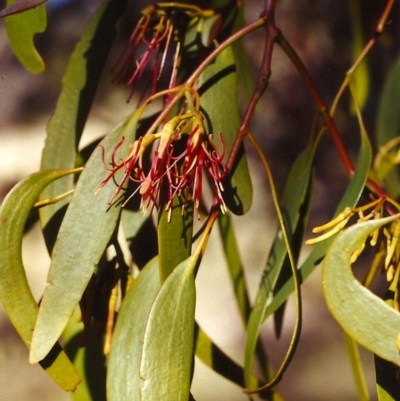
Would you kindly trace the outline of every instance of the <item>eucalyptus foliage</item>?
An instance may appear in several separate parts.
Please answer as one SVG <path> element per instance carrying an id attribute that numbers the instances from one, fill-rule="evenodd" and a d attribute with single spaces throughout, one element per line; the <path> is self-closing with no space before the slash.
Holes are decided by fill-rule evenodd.
<path id="1" fill-rule="evenodd" d="M 400 70 L 398 60 L 391 71 L 380 100 L 376 138 L 379 148 L 375 158 L 361 113 L 368 97 L 369 79 L 365 58 L 382 33 L 394 1 L 388 0 L 371 37 L 364 47 L 358 14 L 355 10 L 353 64 L 349 69 L 331 107 L 327 107 L 303 62 L 274 21 L 275 0 L 266 0 L 258 18 L 246 24 L 241 0 L 149 3 L 140 13 L 125 46 L 113 67 L 113 82 L 126 83 L 133 110 L 96 144 L 81 150 L 81 138 L 105 64 L 114 43 L 117 23 L 134 4 L 124 0 L 104 0 L 89 22 L 71 56 L 54 113 L 49 122 L 40 171 L 24 179 L 11 190 L 0 208 L 0 301 L 29 350 L 30 363 L 39 363 L 54 381 L 77 400 L 127 401 L 132 400 L 190 400 L 195 355 L 210 368 L 239 386 L 251 397 L 279 401 L 279 384 L 294 358 L 302 327 L 301 285 L 323 260 L 322 285 L 327 306 L 343 330 L 360 400 L 369 399 L 358 353 L 358 343 L 375 355 L 378 399 L 400 400 L 400 317 L 399 312 L 400 220 L 398 156 L 400 119 L 398 109 Z M 279 46 L 305 82 L 317 111 L 307 146 L 294 162 L 280 200 L 267 157 L 249 128 L 257 105 L 268 85 L 273 52 Z M 247 330 L 242 366 L 217 346 L 195 320 L 196 294 L 195 282 L 212 229 L 219 233 L 240 315 Z M 253 303 L 248 295 L 239 244 L 230 215 L 240 216 L 251 210 L 253 197 L 252 180 L 244 144 L 254 148 L 263 165 L 279 224 Z M 313 230 L 317 237 L 305 239 L 314 185 L 314 163 L 322 136 L 330 135 L 350 179 L 331 221 Z M 0 15 L 4 19 L 10 47 L 24 68 L 37 75 L 45 66 L 32 38 L 46 28 L 45 0 L 9 0 Z M 52 263 L 39 306 L 34 299 L 26 279 L 21 253 L 25 224 L 37 214 Z M 259 336 L 267 318 L 275 317 L 276 332 L 280 332 L 286 300 L 294 293 L 297 317 L 291 340 L 281 365 L 275 371 L 267 357 L 275 351 L 263 348 Z M 339 102 L 347 90 L 352 100 L 352 109 L 359 126 L 360 149 L 354 165 L 333 118 Z M 253 78 L 241 40 L 256 29 L 266 31 L 258 73 Z M 357 281 L 351 269 L 367 244 L 377 255 L 363 269 L 364 282 Z M 386 275 L 386 294 L 383 299 L 368 289 L 377 274 Z M 300 251 L 305 242 L 315 247 L 301 263 Z M 241 108 L 237 89 L 244 85 L 248 102 Z"/>

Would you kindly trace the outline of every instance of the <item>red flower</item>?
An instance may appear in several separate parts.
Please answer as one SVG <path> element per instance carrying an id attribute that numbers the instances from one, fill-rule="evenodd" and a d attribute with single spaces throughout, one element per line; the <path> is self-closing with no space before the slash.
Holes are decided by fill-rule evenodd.
<path id="1" fill-rule="evenodd" d="M 132 86 L 132 90 L 128 100 L 129 101 L 134 94 L 137 85 L 147 67 L 150 66 L 152 71 L 151 88 L 151 94 L 156 93 L 156 85 L 163 71 L 165 65 L 167 54 L 172 42 L 178 43 L 175 35 L 173 35 L 174 29 L 173 23 L 166 12 L 153 5 L 143 10 L 141 18 L 132 33 L 128 42 L 113 68 L 117 72 L 113 82 L 121 82 L 126 80 L 128 86 Z M 143 91 L 144 94 L 148 88 L 146 86 Z M 139 52 L 143 49 L 142 53 Z"/>
<path id="2" fill-rule="evenodd" d="M 184 208 L 188 202 L 193 202 L 197 212 L 198 218 L 200 218 L 199 210 L 202 199 L 203 172 L 205 171 L 210 180 L 214 193 L 222 211 L 227 211 L 222 194 L 223 188 L 222 183 L 227 173 L 227 168 L 222 162 L 225 147 L 221 133 L 222 153 L 218 152 L 211 135 L 207 136 L 204 130 L 203 119 L 200 114 L 191 112 L 184 115 L 177 116 L 165 124 L 161 133 L 149 134 L 136 140 L 131 147 L 128 158 L 117 160 L 116 154 L 124 141 L 123 137 L 113 151 L 111 158 L 111 167 L 107 167 L 110 173 L 100 184 L 100 188 L 107 184 L 115 175 L 117 171 L 123 169 L 124 173 L 118 183 L 114 194 L 108 203 L 113 204 L 128 180 L 138 184 L 138 188 L 125 200 L 124 205 L 138 192 L 141 196 L 141 207 L 145 212 L 150 206 L 152 211 L 154 206 L 158 207 L 160 203 L 160 193 L 163 188 L 167 188 L 167 199 L 166 210 L 171 214 L 172 202 L 175 197 L 180 197 Z M 142 158 L 145 149 L 158 139 L 159 141 L 158 148 L 154 152 L 150 169 L 146 174 L 143 169 Z M 176 143 L 186 140 L 185 149 L 179 153 Z M 181 133 L 188 123 L 192 123 L 192 129 L 189 134 Z"/>

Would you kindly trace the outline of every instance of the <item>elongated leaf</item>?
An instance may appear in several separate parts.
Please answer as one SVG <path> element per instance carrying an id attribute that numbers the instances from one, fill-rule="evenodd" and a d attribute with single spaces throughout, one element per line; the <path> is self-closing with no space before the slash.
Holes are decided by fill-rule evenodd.
<path id="1" fill-rule="evenodd" d="M 45 31 L 47 23 L 46 18 L 46 10 L 44 5 L 40 5 L 35 8 L 20 14 L 5 17 L 5 26 L 11 49 L 23 66 L 32 73 L 37 74 L 43 72 L 45 67 L 42 59 L 37 51 L 33 42 L 34 35 Z M 7 0 L 7 7 L 12 7 L 16 2 L 16 0 Z"/>
<path id="2" fill-rule="evenodd" d="M 161 400 L 188 400 L 193 354 L 194 315 L 195 298 L 194 271 L 199 256 L 195 254 L 175 268 L 160 288 L 157 258 L 153 259 L 142 271 L 124 300 L 117 321 L 110 354 L 107 384 L 109 401 Z"/>
<path id="3" fill-rule="evenodd" d="M 371 164 L 372 156 L 372 152 L 368 137 L 365 135 L 361 135 L 361 146 L 355 173 L 350 182 L 335 212 L 334 217 L 343 211 L 347 207 L 352 207 L 356 205 L 364 188 Z M 300 267 L 300 273 L 303 283 L 309 275 L 318 267 L 334 237 L 332 237 L 322 242 L 318 243 Z M 281 290 L 277 293 L 272 301 L 265 310 L 263 321 L 264 321 L 281 306 L 294 290 L 293 278 L 291 278 L 282 286 Z"/>
<path id="4" fill-rule="evenodd" d="M 363 30 L 361 20 L 361 1 L 358 0 L 349 2 L 351 27 L 352 33 L 352 57 L 355 62 L 365 46 L 363 35 Z M 368 98 L 370 83 L 370 74 L 366 58 L 364 58 L 353 73 L 352 72 L 351 78 L 354 88 L 354 95 L 360 108 L 363 109 Z M 352 110 L 353 114 L 356 114 L 354 104 L 352 103 Z"/>
<path id="5" fill-rule="evenodd" d="M 287 248 L 282 234 L 280 229 L 278 229 L 259 287 L 256 297 L 255 303 L 249 318 L 247 328 L 247 335 L 245 357 L 245 362 L 246 382 L 248 387 L 254 362 L 254 356 L 261 327 L 264 320 L 264 316 L 268 303 L 269 297 L 277 282 L 280 273 L 287 257 Z M 312 163 L 317 143 L 315 144 L 298 157 L 292 168 L 288 178 L 286 187 L 282 202 L 282 211 L 288 231 L 292 237 L 302 237 L 305 223 L 308 214 L 308 210 L 310 199 L 309 193 L 311 188 L 311 179 Z M 297 246 L 297 257 L 301 249 Z M 296 238 L 297 242 L 302 239 Z"/>
<path id="6" fill-rule="evenodd" d="M 65 170 L 63 171 L 45 171 L 34 174 L 19 183 L 8 195 L 4 201 L 0 210 L 0 300 L 10 319 L 28 348 L 30 348 L 32 335 L 38 312 L 38 305 L 33 297 L 28 284 L 23 265 L 21 252 L 24 227 L 30 211 L 43 188 L 51 182 L 72 172 Z M 78 384 L 80 379 L 73 366 L 59 345 L 55 344 L 49 356 L 42 361 L 41 365 L 57 384 L 67 391 L 73 391 Z"/>
<path id="7" fill-rule="evenodd" d="M 209 65 L 201 75 L 199 80 L 200 88 L 202 112 L 205 114 L 210 133 L 214 135 L 215 142 L 218 143 L 218 136 L 221 131 L 225 145 L 225 161 L 226 161 L 234 143 L 241 120 L 238 100 L 237 85 L 237 78 L 235 60 L 232 48 L 228 47 L 218 56 L 213 64 Z M 229 183 L 225 183 L 230 187 L 225 189 L 224 195 L 228 206 L 235 214 L 241 214 L 245 213 L 250 209 L 252 201 L 252 186 L 244 150 L 242 145 L 233 169 L 232 175 Z M 220 149 L 223 144 L 219 144 Z"/>
<path id="8" fill-rule="evenodd" d="M 30 357 L 30 362 L 37 362 L 44 358 L 53 344 L 57 341 L 80 299 L 98 262 L 103 254 L 114 231 L 120 214 L 120 203 L 109 206 L 108 203 L 116 189 L 116 185 L 111 181 L 96 194 L 99 185 L 108 173 L 103 164 L 100 145 L 93 153 L 86 166 L 78 182 L 72 199 L 60 229 L 53 253 L 53 257 L 48 277 L 48 286 L 44 293 L 35 330 L 33 336 Z M 105 160 L 111 160 L 111 154 L 123 135 L 125 140 L 119 150 L 121 157 L 127 156 L 129 144 L 135 139 L 136 127 L 142 111 L 139 110 L 122 122 L 100 143 L 105 151 Z M 115 176 L 116 183 L 120 181 L 123 171 L 119 171 Z"/>
<path id="9" fill-rule="evenodd" d="M 392 139 L 398 136 L 400 132 L 400 111 L 398 100 L 400 96 L 400 58 L 399 56 L 388 74 L 380 99 L 377 118 L 376 141 L 378 146 L 382 146 L 386 144 Z M 395 167 L 387 176 L 385 180 L 385 184 L 391 196 L 397 198 L 400 193 L 400 187 L 399 183 L 400 175 L 398 167 Z M 387 168 L 386 166 L 382 166 L 383 168 Z"/>
<path id="10" fill-rule="evenodd" d="M 126 0 L 109 0 L 104 2 L 91 19 L 83 34 L 81 39 L 72 55 L 65 75 L 63 79 L 63 88 L 56 107 L 54 114 L 48 124 L 46 141 L 42 156 L 41 169 L 49 169 L 70 168 L 74 167 L 78 146 L 85 123 L 96 92 L 98 82 L 115 35 L 115 24 L 125 8 Z M 71 177 L 56 182 L 45 190 L 40 199 L 50 198 L 71 190 L 73 183 L 73 178 Z M 66 202 L 61 202 L 41 211 L 40 215 L 42 227 L 46 227 L 49 221 L 56 212 L 61 209 Z M 54 237 L 57 233 L 49 232 L 49 237 Z"/>
<path id="11" fill-rule="evenodd" d="M 400 352 L 396 344 L 400 331 L 400 313 L 389 306 L 384 301 L 363 286 L 352 274 L 350 263 L 350 257 L 366 240 L 369 234 L 374 230 L 381 227 L 399 217 L 397 214 L 396 216 L 357 224 L 338 234 L 328 251 L 323 262 L 322 281 L 324 296 L 329 309 L 332 314 L 345 331 L 360 344 L 383 359 L 390 361 L 400 366 Z"/>
<path id="12" fill-rule="evenodd" d="M 153 302 L 160 288 L 160 281 L 158 271 L 158 262 L 156 257 L 146 265 L 134 282 L 133 286 L 127 293 L 121 306 L 113 335 L 111 349 L 108 361 L 107 388 L 107 397 L 109 401 L 131 401 L 140 400 L 140 360 L 142 352 L 142 344 L 147 324 L 148 316 Z"/>
<path id="13" fill-rule="evenodd" d="M 199 259 L 199 255 L 195 253 L 189 258 L 174 269 L 163 284 L 152 305 L 148 318 L 143 340 L 140 368 L 141 385 L 140 390 L 141 400 L 188 401 L 192 371 L 194 344 L 195 283 L 194 278 L 195 269 Z"/>

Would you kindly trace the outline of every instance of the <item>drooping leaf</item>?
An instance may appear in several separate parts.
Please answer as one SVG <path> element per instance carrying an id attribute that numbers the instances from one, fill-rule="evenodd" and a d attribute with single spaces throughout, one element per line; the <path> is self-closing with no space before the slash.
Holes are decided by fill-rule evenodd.
<path id="1" fill-rule="evenodd" d="M 360 108 L 363 109 L 368 98 L 370 83 L 370 74 L 366 58 L 364 58 L 351 75 L 351 79 L 353 84 L 355 98 Z M 352 32 L 352 57 L 355 62 L 365 46 L 361 20 L 361 2 L 358 0 L 349 2 L 350 12 L 350 17 Z M 352 102 L 352 112 L 356 115 L 356 111 Z"/>
<path id="2" fill-rule="evenodd" d="M 63 79 L 63 88 L 54 113 L 48 124 L 46 141 L 42 156 L 41 169 L 51 169 L 70 168 L 74 167 L 79 143 L 84 126 L 94 98 L 99 80 L 115 34 L 115 24 L 125 8 L 126 0 L 108 0 L 103 3 L 91 19 L 84 32 L 72 55 L 65 75 Z M 70 190 L 73 184 L 73 177 L 57 181 L 46 189 L 40 199 L 45 199 L 54 197 Z M 55 213 L 63 207 L 66 202 L 61 202 L 44 209 L 40 212 L 41 225 L 44 229 Z M 56 232 L 49 230 L 48 237 L 54 237 Z"/>
<path id="3" fill-rule="evenodd" d="M 30 211 L 43 188 L 51 182 L 72 172 L 67 170 L 60 171 L 45 171 L 34 174 L 22 181 L 8 194 L 3 203 L 0 210 L 0 300 L 11 321 L 26 345 L 30 349 L 33 330 L 38 312 L 38 306 L 30 290 L 25 273 L 21 253 L 23 231 Z M 48 356 L 41 362 L 42 366 L 58 385 L 67 391 L 73 391 L 81 379 L 57 342 Z"/>
<path id="4" fill-rule="evenodd" d="M 392 308 L 383 300 L 362 285 L 354 276 L 351 270 L 350 259 L 352 255 L 366 240 L 368 236 L 373 230 L 377 229 L 399 217 L 397 215 L 388 218 L 374 220 L 356 224 L 338 234 L 329 249 L 323 262 L 322 279 L 323 292 L 329 309 L 332 314 L 345 331 L 360 344 L 383 359 L 390 361 L 400 366 L 400 350 L 396 344 L 400 331 L 400 313 Z"/>
<path id="5" fill-rule="evenodd" d="M 194 253 L 191 257 L 177 266 L 164 282 L 151 307 L 143 340 L 140 367 L 141 386 L 140 391 L 142 401 L 155 400 L 186 401 L 189 397 L 194 347 L 195 284 L 194 279 L 195 269 L 199 259 L 199 255 Z"/>
<path id="6" fill-rule="evenodd" d="M 38 74 L 43 72 L 45 67 L 43 60 L 37 51 L 33 41 L 34 37 L 37 33 L 42 33 L 46 28 L 47 22 L 45 5 L 38 5 L 38 6 L 23 13 L 8 16 L 4 18 L 6 31 L 11 49 L 23 66 L 29 71 L 34 74 Z M 18 7 L 19 5 L 16 0 L 7 0 L 7 8 Z"/>
<path id="7" fill-rule="evenodd" d="M 336 216 L 340 213 L 347 207 L 351 207 L 356 205 L 361 195 L 365 185 L 371 165 L 372 155 L 371 145 L 367 136 L 362 134 L 361 139 L 361 146 L 356 167 L 355 172 L 336 210 L 334 216 Z M 319 265 L 333 239 L 333 237 L 317 244 L 299 268 L 302 281 L 303 283 L 307 278 Z M 282 287 L 280 291 L 276 294 L 271 302 L 267 307 L 263 316 L 263 322 L 282 305 L 293 292 L 294 290 L 293 278 L 290 278 Z"/>
<path id="8" fill-rule="evenodd" d="M 259 287 L 256 297 L 255 303 L 249 318 L 247 328 L 247 335 L 245 357 L 245 366 L 246 382 L 248 386 L 253 368 L 255 352 L 259 335 L 270 295 L 276 284 L 285 262 L 288 262 L 287 249 L 281 230 L 278 228 L 278 232 L 273 243 L 264 272 Z M 312 176 L 312 163 L 317 143 L 316 143 L 299 156 L 292 168 L 288 178 L 281 208 L 287 229 L 291 236 L 298 241 L 301 241 L 304 226 L 308 216 Z M 297 258 L 301 247 L 297 245 L 296 256 Z"/>
<path id="9" fill-rule="evenodd" d="M 201 100 L 201 111 L 205 114 L 209 132 L 213 134 L 214 140 L 221 150 L 222 145 L 218 139 L 219 132 L 222 132 L 225 149 L 225 160 L 226 162 L 235 140 L 241 119 L 238 100 L 237 83 L 237 76 L 235 60 L 232 48 L 228 46 L 216 59 L 213 64 L 209 65 L 201 75 L 199 80 Z M 252 186 L 243 145 L 242 145 L 232 170 L 230 179 L 225 184 L 226 188 L 223 194 L 228 207 L 236 214 L 244 214 L 250 209 L 252 201 Z"/>
<path id="10" fill-rule="evenodd" d="M 398 100 L 400 96 L 400 57 L 398 57 L 387 76 L 383 91 L 380 97 L 377 119 L 376 132 L 376 141 L 378 146 L 381 147 L 387 144 L 391 140 L 399 135 L 400 131 L 400 111 Z M 399 167 L 392 166 L 394 167 L 391 172 L 387 174 L 384 182 L 389 194 L 395 198 L 397 198 L 400 194 L 400 187 L 399 183 L 400 175 Z M 383 164 L 381 167 L 386 170 L 388 167 Z"/>
<path id="11" fill-rule="evenodd" d="M 137 278 L 136 278 L 132 287 L 127 293 L 124 299 L 119 312 L 112 339 L 112 343 L 108 361 L 107 388 L 108 401 L 131 401 L 140 400 L 140 360 L 142 352 L 142 344 L 147 324 L 148 316 L 153 302 L 160 288 L 160 283 L 157 258 L 153 258 L 142 270 Z"/>
<path id="12" fill-rule="evenodd" d="M 116 185 L 112 180 L 96 193 L 100 184 L 110 172 L 103 165 L 102 153 L 100 145 L 93 153 L 79 179 L 72 199 L 61 226 L 54 249 L 48 279 L 48 286 L 44 293 L 35 330 L 33 336 L 30 357 L 31 362 L 40 361 L 46 354 L 61 334 L 78 303 L 93 273 L 95 267 L 103 254 L 114 231 L 120 214 L 121 202 L 117 202 L 110 206 L 108 204 L 116 189 Z M 131 116 L 126 118 L 118 125 L 102 140 L 101 145 L 105 152 L 105 160 L 111 160 L 111 153 L 124 135 L 125 140 L 118 150 L 122 158 L 128 154 L 129 144 L 135 140 L 136 129 L 142 110 L 138 110 Z M 120 180 L 124 171 L 119 171 L 115 176 L 116 183 Z"/>
<path id="13" fill-rule="evenodd" d="M 107 387 L 109 401 L 162 400 L 172 401 L 187 400 L 189 396 L 193 350 L 195 293 L 194 278 L 194 271 L 198 262 L 199 254 L 194 254 L 175 268 L 160 288 L 157 257 L 153 259 L 141 272 L 126 296 L 121 307 L 113 337 L 108 367 Z"/>
<path id="14" fill-rule="evenodd" d="M 239 78 L 238 83 L 241 90 L 240 94 L 245 96 L 247 102 L 250 100 L 252 93 L 255 87 L 255 78 L 253 72 L 254 72 L 252 64 L 248 62 L 248 58 L 249 54 L 244 45 L 243 40 L 236 40 L 232 46 L 236 62 L 237 69 L 237 73 Z M 237 11 L 237 13 L 234 24 L 234 31 L 237 31 L 245 26 L 246 22 L 245 7 L 240 7 Z"/>

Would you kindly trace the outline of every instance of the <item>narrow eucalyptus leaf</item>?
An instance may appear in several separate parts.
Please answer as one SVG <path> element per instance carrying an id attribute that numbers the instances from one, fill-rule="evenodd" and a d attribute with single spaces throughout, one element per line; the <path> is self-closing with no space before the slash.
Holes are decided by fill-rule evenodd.
<path id="1" fill-rule="evenodd" d="M 61 226 L 54 249 L 48 279 L 48 285 L 44 293 L 35 330 L 33 335 L 30 362 L 37 362 L 44 358 L 53 344 L 57 341 L 80 299 L 92 275 L 96 265 L 102 256 L 115 229 L 120 214 L 121 202 L 116 202 L 109 207 L 109 202 L 116 189 L 116 184 L 111 180 L 102 188 L 98 190 L 99 185 L 109 173 L 103 164 L 101 147 L 99 145 L 93 153 L 79 179 L 72 199 Z M 122 158 L 127 155 L 130 142 L 134 141 L 138 119 L 141 113 L 137 112 L 124 120 L 108 135 L 102 140 L 101 145 L 105 153 L 104 160 L 111 160 L 111 153 L 124 135 L 125 139 L 118 151 Z M 120 180 L 123 171 L 119 171 L 115 176 L 116 183 Z"/>
<path id="2" fill-rule="evenodd" d="M 187 401 L 189 397 L 193 351 L 195 294 L 194 271 L 197 265 L 199 256 L 195 254 L 175 268 L 161 286 L 158 271 L 158 261 L 155 257 L 141 272 L 126 296 L 121 307 L 113 337 L 108 367 L 107 392 L 109 401 L 136 401 L 156 400 Z"/>
<path id="3" fill-rule="evenodd" d="M 214 63 L 209 65 L 201 75 L 199 82 L 200 87 L 199 92 L 201 96 L 201 110 L 205 115 L 208 126 L 209 132 L 213 134 L 214 140 L 221 150 L 222 145 L 219 141 L 218 136 L 222 132 L 225 149 L 225 160 L 226 162 L 236 138 L 241 119 L 238 100 L 236 63 L 232 48 L 228 46 L 216 59 Z M 250 209 L 252 201 L 252 185 L 245 154 L 244 147 L 242 145 L 240 151 L 234 164 L 230 179 L 224 184 L 226 187 L 223 194 L 228 207 L 236 214 L 244 214 Z"/>
<path id="4" fill-rule="evenodd" d="M 175 268 L 164 282 L 151 307 L 143 340 L 139 374 L 141 379 L 141 401 L 155 400 L 172 401 L 187 401 L 189 397 L 193 358 L 194 346 L 195 283 L 194 278 L 195 269 L 199 259 L 199 255 L 195 253 L 185 261 Z"/>
<path id="5" fill-rule="evenodd" d="M 69 170 L 60 171 L 43 171 L 32 175 L 17 184 L 4 200 L 0 210 L 0 300 L 11 321 L 27 347 L 31 346 L 32 333 L 35 326 L 38 309 L 38 305 L 33 297 L 26 278 L 21 252 L 24 227 L 30 211 L 42 190 L 53 181 L 71 173 Z M 73 391 L 79 382 L 80 378 L 66 355 L 57 343 L 53 347 L 48 357 L 41 362 L 42 366 L 57 384 L 67 391 Z"/>
<path id="6" fill-rule="evenodd" d="M 142 346 L 144 335 L 148 322 L 148 316 L 153 302 L 160 288 L 160 283 L 158 271 L 158 261 L 155 257 L 143 268 L 139 275 L 135 280 L 131 289 L 127 292 L 120 309 L 112 339 L 112 343 L 108 361 L 107 386 L 107 395 L 108 401 L 133 401 L 140 400 L 140 388 L 141 384 L 140 373 L 140 364 L 142 352 Z"/>
<path id="7" fill-rule="evenodd" d="M 400 131 L 400 116 L 398 100 L 400 96 L 400 57 L 398 57 L 387 76 L 383 91 L 380 97 L 377 117 L 376 132 L 376 142 L 379 147 L 386 145 L 389 141 L 398 136 Z M 396 199 L 400 193 L 400 187 L 399 183 L 400 175 L 399 167 L 394 165 L 388 165 L 390 162 L 383 160 L 377 172 L 378 176 L 385 178 L 385 184 L 390 194 Z"/>
<path id="8" fill-rule="evenodd" d="M 342 327 L 355 341 L 382 358 L 400 366 L 400 351 L 396 343 L 400 333 L 400 313 L 392 308 L 384 301 L 362 285 L 351 272 L 350 259 L 353 253 L 364 243 L 371 232 L 396 219 L 398 215 L 392 217 L 355 224 L 338 235 L 330 247 L 323 262 L 322 279 L 323 290 L 326 302 L 331 313 Z"/>
<path id="9" fill-rule="evenodd" d="M 369 173 L 372 159 L 372 152 L 369 140 L 366 135 L 361 135 L 361 146 L 355 173 L 350 182 L 335 212 L 334 217 L 341 213 L 347 207 L 352 207 L 356 205 L 362 193 Z M 332 242 L 334 238 L 330 238 L 317 244 L 300 267 L 300 273 L 303 283 L 311 273 L 317 268 L 324 257 L 329 246 Z M 263 322 L 283 304 L 294 290 L 293 278 L 291 277 L 281 288 L 279 292 L 274 297 L 271 303 L 267 306 L 263 315 Z"/>
<path id="10" fill-rule="evenodd" d="M 274 290 L 283 267 L 288 260 L 287 251 L 287 247 L 280 228 L 278 228 L 259 286 L 256 297 L 254 306 L 249 316 L 247 327 L 247 336 L 245 354 L 245 371 L 247 387 L 250 383 L 257 343 L 270 295 Z M 317 143 L 316 143 L 297 158 L 291 169 L 286 185 L 281 208 L 287 229 L 291 237 L 300 243 L 303 235 L 304 227 L 308 217 L 308 213 L 311 197 L 310 193 L 312 188 L 312 165 Z M 300 249 L 298 245 L 294 256 L 298 256 Z"/>
<path id="11" fill-rule="evenodd" d="M 71 57 L 67 70 L 63 79 L 63 87 L 54 113 L 48 124 L 46 141 L 42 156 L 41 169 L 51 169 L 70 168 L 74 167 L 79 143 L 86 120 L 92 104 L 103 68 L 115 35 L 115 24 L 125 8 L 126 0 L 109 0 L 104 2 L 90 20 L 84 32 Z M 70 177 L 59 181 L 48 187 L 42 195 L 41 199 L 50 198 L 71 190 L 74 178 Z M 61 209 L 66 202 L 60 202 L 40 211 L 41 227 L 45 227 L 57 211 Z"/>
<path id="12" fill-rule="evenodd" d="M 45 31 L 47 23 L 46 12 L 44 5 L 38 5 L 38 6 L 22 13 L 8 16 L 4 18 L 6 31 L 11 49 L 23 66 L 29 71 L 34 74 L 38 74 L 43 72 L 45 68 L 44 63 L 35 46 L 33 41 L 34 37 L 37 33 L 41 33 Z M 7 0 L 7 9 L 18 8 L 18 0 Z"/>

